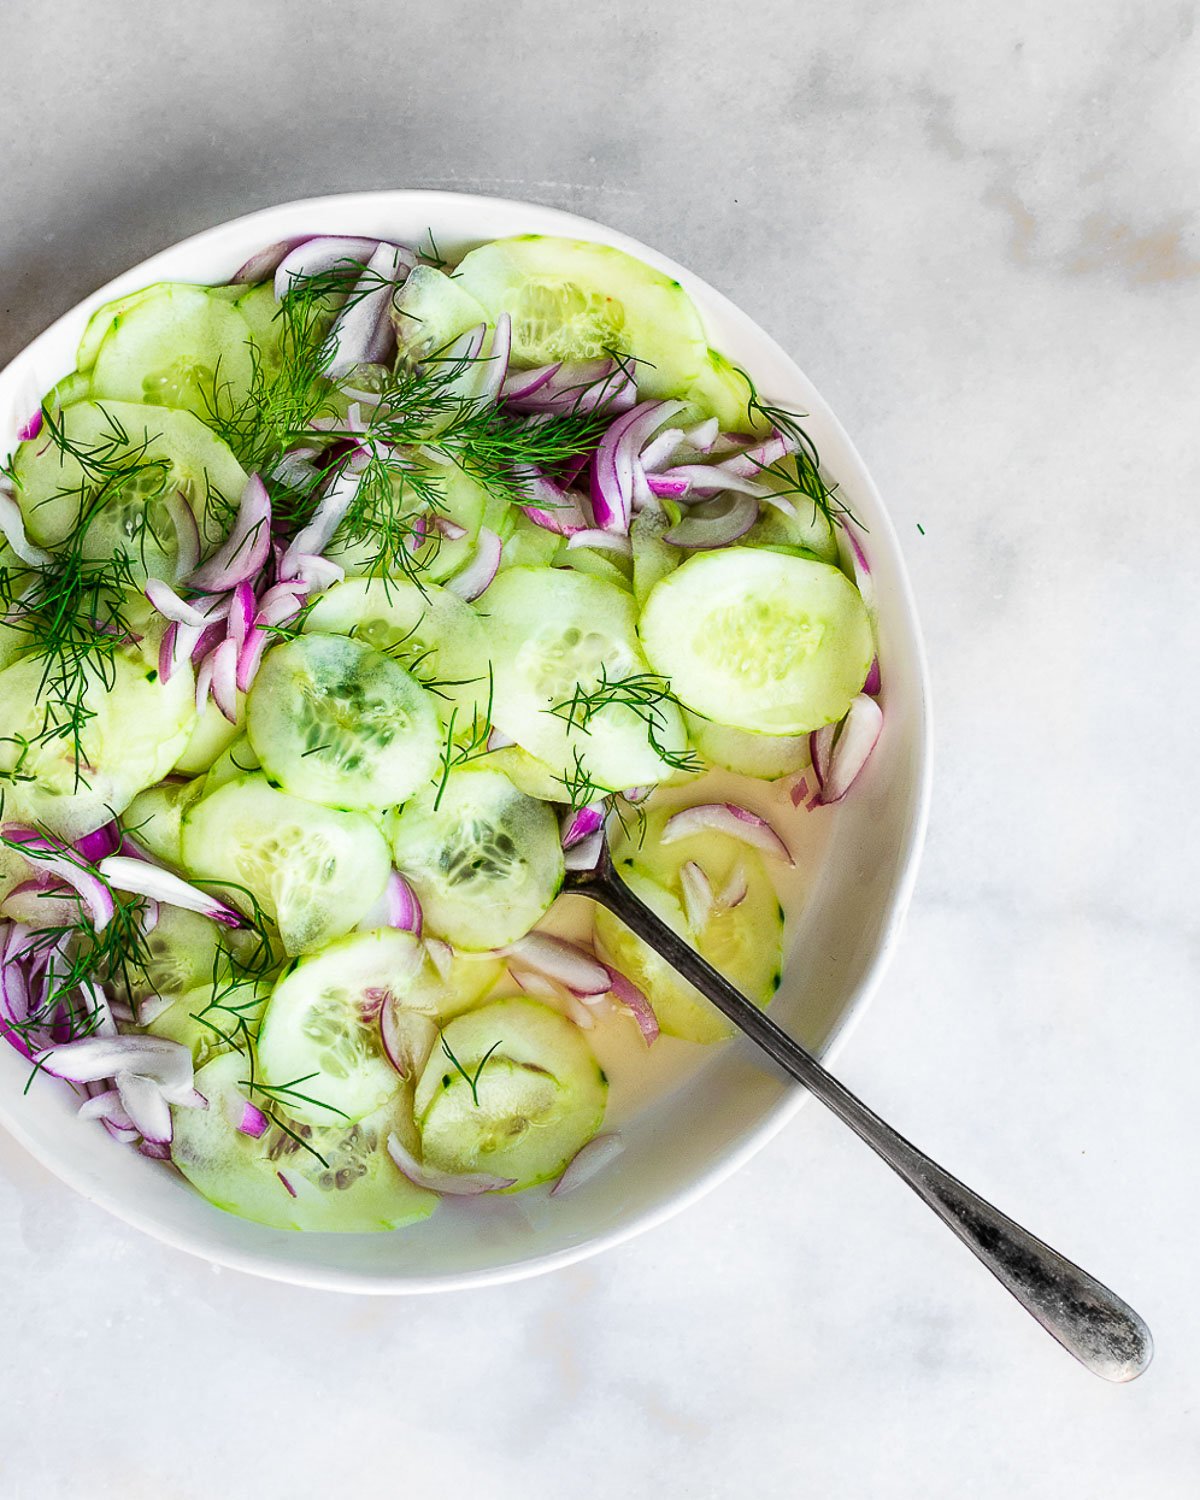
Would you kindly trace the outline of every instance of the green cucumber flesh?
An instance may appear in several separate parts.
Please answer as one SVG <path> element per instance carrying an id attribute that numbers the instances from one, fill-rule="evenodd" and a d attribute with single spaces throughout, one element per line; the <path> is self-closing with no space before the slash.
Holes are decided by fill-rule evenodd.
<path id="1" fill-rule="evenodd" d="M 556 1010 L 531 1000 L 512 998 L 490 1002 L 451 1021 L 443 1030 L 444 1050 L 435 1050 L 415 1087 L 414 1108 L 424 1161 L 439 1171 L 458 1173 L 482 1172 L 513 1180 L 513 1191 L 555 1178 L 598 1129 L 603 1120 L 608 1083 L 581 1031 Z"/>
<path id="2" fill-rule="evenodd" d="M 172 1159 L 181 1172 L 203 1196 L 219 1208 L 263 1225 L 281 1229 L 357 1233 L 398 1229 L 427 1218 L 437 1206 L 438 1196 L 409 1184 L 387 1154 L 387 1137 L 398 1125 L 396 1106 L 389 1105 L 365 1120 L 318 1126 L 290 1120 L 285 1111 L 271 1110 L 292 1133 L 273 1123 L 259 1139 L 238 1131 L 235 1123 L 247 1099 L 248 1060 L 233 1052 L 215 1058 L 196 1074 L 196 1087 L 209 1103 L 206 1109 L 175 1109 Z"/>
<path id="3" fill-rule="evenodd" d="M 275 646 L 265 655 L 247 699 L 247 734 L 266 773 L 288 793 L 335 808 L 356 809 L 381 808 L 404 802 L 433 776 L 443 741 L 433 698 L 401 665 L 372 647 L 345 635 L 311 633 Z"/>
<path id="4" fill-rule="evenodd" d="M 449 771 L 442 786 L 422 791 L 399 812 L 394 824 L 393 853 L 396 865 L 416 890 L 430 928 L 456 946 L 473 952 L 497 947 L 523 936 L 550 907 L 562 884 L 564 869 L 557 818 L 550 806 L 518 791 L 507 777 L 483 764 L 468 764 Z"/>
<path id="5" fill-rule="evenodd" d="M 239 886 L 249 890 L 279 929 L 285 950 L 291 954 L 311 952 L 349 931 L 364 917 L 382 893 L 391 867 L 387 846 L 376 826 L 361 813 L 331 810 L 289 795 L 273 787 L 264 774 L 256 772 L 234 778 L 203 797 L 187 811 L 183 824 L 182 849 L 185 866 L 193 875 L 229 884 L 225 894 L 233 905 L 247 905 Z"/>
<path id="6" fill-rule="evenodd" d="M 796 735 L 841 719 L 865 680 L 875 650 L 868 612 L 856 588 L 838 568 L 804 558 L 744 546 L 694 556 L 653 588 L 643 611 L 638 630 L 648 659 L 687 708 L 715 722 L 758 733 Z"/>

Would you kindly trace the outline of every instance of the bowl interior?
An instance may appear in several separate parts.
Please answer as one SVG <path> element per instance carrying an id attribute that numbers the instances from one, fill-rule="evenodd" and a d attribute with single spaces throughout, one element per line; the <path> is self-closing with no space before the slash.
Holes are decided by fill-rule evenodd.
<path id="1" fill-rule="evenodd" d="M 284 205 L 247 216 L 165 250 L 110 283 L 50 327 L 0 375 L 0 429 L 10 442 L 45 390 L 72 368 L 76 346 L 90 313 L 104 301 L 159 279 L 223 282 L 253 252 L 278 240 L 315 232 L 380 235 L 420 244 L 431 229 L 443 253 L 454 255 L 485 239 L 525 232 L 566 234 L 616 244 L 680 278 L 702 311 L 713 344 L 747 367 L 770 398 L 804 411 L 826 468 L 868 530 L 883 679 L 884 732 L 854 795 L 837 808 L 808 815 L 830 819 L 830 842 L 818 882 L 791 937 L 791 953 L 771 1014 L 815 1052 L 825 1055 L 876 982 L 909 894 L 923 830 L 928 792 L 928 720 L 923 658 L 914 609 L 894 533 L 859 456 L 816 391 L 779 347 L 723 296 L 678 265 L 637 242 L 585 219 L 543 207 L 467 195 L 400 191 L 358 194 Z M 548 1202 L 545 1190 L 466 1204 L 447 1199 L 427 1223 L 393 1235 L 303 1235 L 265 1229 L 214 1210 L 185 1184 L 75 1118 L 70 1093 L 47 1078 L 23 1094 L 29 1070 L 11 1048 L 0 1048 L 0 1122 L 48 1167 L 85 1196 L 169 1243 L 227 1265 L 286 1280 L 339 1289 L 382 1292 L 432 1290 L 528 1275 L 595 1251 L 662 1219 L 720 1180 L 780 1127 L 803 1098 L 741 1041 L 717 1049 L 689 1085 L 649 1105 L 623 1133 L 626 1150 L 615 1164 L 569 1197 Z"/>

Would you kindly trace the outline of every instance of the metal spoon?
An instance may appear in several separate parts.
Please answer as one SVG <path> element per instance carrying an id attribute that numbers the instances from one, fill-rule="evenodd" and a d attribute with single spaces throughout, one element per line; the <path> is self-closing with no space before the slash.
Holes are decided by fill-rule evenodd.
<path id="1" fill-rule="evenodd" d="M 854 1096 L 791 1037 L 704 960 L 616 876 L 606 841 L 595 869 L 569 873 L 565 889 L 587 897 L 606 907 L 665 959 L 789 1074 L 812 1092 L 886 1161 L 1050 1334 L 1095 1375 L 1117 1383 L 1132 1380 L 1148 1367 L 1154 1350 L 1150 1331 L 1140 1316 L 1112 1291 L 995 1208 L 914 1147 Z"/>

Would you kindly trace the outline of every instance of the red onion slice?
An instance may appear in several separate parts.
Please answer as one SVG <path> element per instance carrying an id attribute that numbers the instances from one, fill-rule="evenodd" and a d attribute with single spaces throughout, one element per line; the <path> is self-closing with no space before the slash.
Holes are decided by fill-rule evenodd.
<path id="1" fill-rule="evenodd" d="M 271 502 L 267 491 L 259 475 L 251 475 L 243 491 L 232 532 L 216 554 L 192 573 L 190 581 L 197 588 L 214 591 L 224 591 L 257 574 L 266 561 L 270 551 Z"/>
<path id="2" fill-rule="evenodd" d="M 872 660 L 862 691 L 866 694 L 873 697 L 878 696 L 881 691 L 882 685 L 878 654 Z"/>
<path id="3" fill-rule="evenodd" d="M 520 507 L 528 519 L 545 530 L 568 537 L 588 527 L 589 521 L 582 508 L 580 497 L 565 489 L 529 465 L 513 466 L 520 494 L 528 500 Z"/>
<path id="4" fill-rule="evenodd" d="M 600 860 L 604 845 L 604 837 L 602 832 L 597 832 L 585 838 L 564 851 L 564 867 L 568 870 L 582 871 L 595 869 Z"/>
<path id="5" fill-rule="evenodd" d="M 487 369 L 482 382 L 476 394 L 478 401 L 492 403 L 498 400 L 507 374 L 512 344 L 511 316 L 506 312 L 501 312 L 497 318 L 493 332 L 491 346 L 487 359 Z"/>
<path id="6" fill-rule="evenodd" d="M 632 515 L 636 474 L 640 471 L 639 453 L 658 428 L 684 406 L 681 400 L 643 402 L 616 419 L 605 432 L 596 451 L 592 467 L 592 503 L 596 523 L 601 529 L 627 533 Z"/>
<path id="7" fill-rule="evenodd" d="M 669 428 L 661 432 L 644 447 L 639 455 L 641 468 L 647 473 L 655 471 L 668 464 L 684 442 L 685 434 L 681 428 Z"/>
<path id="8" fill-rule="evenodd" d="M 114 1088 L 94 1094 L 82 1103 L 78 1110 L 78 1117 L 84 1119 L 94 1119 L 109 1122 L 126 1132 L 136 1132 L 136 1128 L 121 1102 L 118 1091 Z"/>
<path id="9" fill-rule="evenodd" d="M 576 531 L 567 542 L 568 550 L 583 547 L 613 552 L 622 557 L 632 557 L 632 544 L 628 535 L 591 528 Z"/>
<path id="10" fill-rule="evenodd" d="M 275 242 L 249 257 L 238 269 L 229 280 L 232 285 L 254 284 L 266 281 L 273 276 L 276 270 L 287 255 L 305 242 L 293 238 Z"/>
<path id="11" fill-rule="evenodd" d="M 414 262 L 410 252 L 392 244 L 380 244 L 371 256 L 347 303 L 336 319 L 328 337 L 328 346 L 331 351 L 326 373 L 335 380 L 358 365 L 384 362 L 394 346 L 394 331 L 389 312 L 395 288 L 411 269 Z"/>
<path id="12" fill-rule="evenodd" d="M 109 822 L 79 838 L 75 844 L 76 851 L 85 862 L 92 865 L 107 855 L 116 852 L 120 844 L 120 834 L 116 822 Z"/>
<path id="13" fill-rule="evenodd" d="M 687 861 L 680 870 L 680 874 L 683 903 L 689 926 L 694 935 L 702 934 L 712 915 L 716 900 L 711 884 L 702 868 L 694 861 Z"/>
<path id="14" fill-rule="evenodd" d="M 226 1097 L 224 1104 L 226 1117 L 238 1132 L 254 1139 L 260 1139 L 266 1132 L 270 1125 L 270 1119 L 261 1109 L 236 1091 L 232 1091 Z"/>
<path id="15" fill-rule="evenodd" d="M 731 873 L 728 880 L 716 898 L 717 907 L 725 912 L 734 909 L 743 902 L 748 894 L 748 879 L 744 866 L 739 863 Z"/>
<path id="16" fill-rule="evenodd" d="M 166 1039 L 147 1036 L 85 1037 L 49 1047 L 36 1054 L 35 1063 L 53 1076 L 77 1083 L 98 1082 L 130 1072 L 152 1079 L 172 1102 L 191 1101 L 194 1095 L 192 1054 L 187 1047 Z"/>
<path id="17" fill-rule="evenodd" d="M 747 533 L 758 518 L 759 502 L 749 495 L 738 493 L 723 495 L 692 507 L 680 520 L 663 533 L 664 541 L 678 547 L 688 549 L 714 549 L 729 545 Z"/>
<path id="18" fill-rule="evenodd" d="M 101 932 L 112 918 L 115 909 L 111 892 L 92 870 L 84 865 L 64 846 L 51 841 L 33 829 L 20 825 L 8 825 L 2 830 L 5 840 L 28 851 L 31 863 L 39 874 L 46 875 L 73 888 L 87 909 L 96 932 Z"/>
<path id="19" fill-rule="evenodd" d="M 229 636 L 239 649 L 245 643 L 256 612 L 256 601 L 253 588 L 247 581 L 237 585 L 234 589 L 227 616 Z"/>
<path id="20" fill-rule="evenodd" d="M 763 470 L 778 462 L 795 451 L 796 443 L 784 434 L 776 430 L 764 441 L 722 461 L 720 466 L 726 473 L 752 479 Z"/>
<path id="21" fill-rule="evenodd" d="M 236 640 L 230 636 L 219 644 L 208 659 L 211 663 L 211 690 L 213 699 L 221 713 L 229 723 L 236 725 L 238 721 L 237 704 L 237 669 L 239 658 L 239 648 Z"/>
<path id="22" fill-rule="evenodd" d="M 819 788 L 817 799 L 822 806 L 835 803 L 845 796 L 867 762 L 879 738 L 883 723 L 883 713 L 876 699 L 861 693 L 853 699 L 846 715 L 838 724 L 825 726 L 810 736 L 810 753 Z"/>
<path id="23" fill-rule="evenodd" d="M 431 1053 L 438 1034 L 437 1024 L 432 1018 L 405 1005 L 390 993 L 382 1006 L 380 1017 L 380 1034 L 385 1055 L 399 1076 L 405 1079 L 415 1079 L 423 1068 Z"/>
<path id="24" fill-rule="evenodd" d="M 619 1133 L 608 1133 L 595 1136 L 580 1149 L 550 1190 L 550 1196 L 562 1196 L 575 1190 L 600 1172 L 625 1150 Z"/>
<path id="25" fill-rule="evenodd" d="M 173 1136 L 171 1111 L 158 1085 L 150 1078 L 133 1073 L 122 1072 L 116 1075 L 115 1080 L 121 1104 L 130 1120 L 145 1141 L 159 1145 L 169 1145 Z"/>
<path id="26" fill-rule="evenodd" d="M 330 484 L 311 519 L 297 534 L 288 547 L 280 564 L 280 576 L 287 581 L 295 578 L 299 561 L 303 557 L 323 554 L 353 500 L 362 476 L 347 467 L 340 470 Z"/>
<path id="27" fill-rule="evenodd" d="M 177 581 L 184 579 L 198 567 L 201 559 L 202 545 L 196 517 L 184 494 L 179 491 L 174 491 L 164 497 L 164 503 L 173 524 L 176 540 L 175 576 Z"/>
<path id="28" fill-rule="evenodd" d="M 18 441 L 31 441 L 39 435 L 42 429 L 44 421 L 44 413 L 40 405 L 18 429 L 17 435 Z"/>
<path id="29" fill-rule="evenodd" d="M 562 821 L 561 834 L 562 847 L 567 850 L 600 831 L 603 826 L 606 808 L 603 803 L 595 803 L 565 814 Z"/>
<path id="30" fill-rule="evenodd" d="M 766 820 L 745 808 L 733 803 L 696 804 L 673 815 L 665 823 L 659 840 L 664 844 L 705 832 L 718 832 L 737 839 L 783 860 L 791 866 L 794 862 L 787 846 Z"/>
<path id="31" fill-rule="evenodd" d="M 467 1173 L 453 1174 L 441 1172 L 423 1165 L 405 1148 L 395 1133 L 388 1136 L 387 1147 L 389 1154 L 402 1174 L 415 1185 L 438 1193 L 469 1196 L 506 1189 L 515 1185 L 515 1179 L 480 1173 Z"/>
<path id="32" fill-rule="evenodd" d="M 623 412 L 636 404 L 636 381 L 629 369 L 608 358 L 596 360 L 560 363 L 528 371 L 513 372 L 506 381 L 500 396 L 513 410 L 524 413 L 561 415 L 594 412 Z"/>
<path id="33" fill-rule="evenodd" d="M 659 1022 L 647 996 L 622 974 L 610 966 L 605 966 L 610 982 L 609 987 L 614 1000 L 632 1014 L 647 1045 L 652 1045 L 660 1035 Z"/>
<path id="34" fill-rule="evenodd" d="M 382 894 L 357 925 L 359 931 L 371 931 L 386 927 L 411 932 L 420 937 L 422 932 L 423 914 L 419 899 L 409 882 L 396 870 L 391 871 Z"/>
<path id="35" fill-rule="evenodd" d="M 720 433 L 719 421 L 715 416 L 686 429 L 685 435 L 688 445 L 698 453 L 709 453 L 717 441 Z"/>
<path id="36" fill-rule="evenodd" d="M 15 498 L 0 489 L 0 530 L 15 554 L 23 561 L 33 567 L 46 567 L 52 560 L 51 555 L 30 541 L 26 534 L 22 512 Z"/>
<path id="37" fill-rule="evenodd" d="M 274 289 L 277 301 L 282 300 L 295 280 L 324 273 L 340 266 L 366 265 L 379 247 L 380 241 L 376 239 L 342 236 L 316 236 L 304 240 L 282 258 L 276 269 Z"/>
<path id="38" fill-rule="evenodd" d="M 514 965 L 535 970 L 543 976 L 561 984 L 577 996 L 602 995 L 611 988 L 609 971 L 591 954 L 576 944 L 549 934 L 534 932 L 497 951 Z"/>
<path id="39" fill-rule="evenodd" d="M 503 400 L 513 405 L 515 409 L 521 410 L 520 402 L 542 390 L 562 367 L 561 362 L 529 370 L 514 371 L 507 374 L 502 387 L 501 396 Z"/>
<path id="40" fill-rule="evenodd" d="M 196 888 L 172 873 L 145 860 L 122 855 L 113 855 L 101 861 L 99 872 L 115 889 L 152 898 L 200 914 L 231 928 L 241 928 L 244 924 L 242 917 L 216 898 Z"/>
<path id="41" fill-rule="evenodd" d="M 647 475 L 650 488 L 654 495 L 681 498 L 689 495 L 712 496 L 727 490 L 746 494 L 759 499 L 770 500 L 772 493 L 768 486 L 760 481 L 729 473 L 722 464 L 691 464 L 677 466 L 658 475 Z"/>
<path id="42" fill-rule="evenodd" d="M 164 581 L 152 578 L 147 581 L 144 591 L 147 598 L 156 611 L 169 621 L 180 624 L 187 624 L 203 629 L 210 621 L 202 609 L 184 600 Z"/>
<path id="43" fill-rule="evenodd" d="M 475 552 L 467 566 L 444 583 L 446 588 L 468 602 L 482 594 L 492 582 L 499 568 L 503 544 L 498 534 L 487 527 L 480 527 Z"/>

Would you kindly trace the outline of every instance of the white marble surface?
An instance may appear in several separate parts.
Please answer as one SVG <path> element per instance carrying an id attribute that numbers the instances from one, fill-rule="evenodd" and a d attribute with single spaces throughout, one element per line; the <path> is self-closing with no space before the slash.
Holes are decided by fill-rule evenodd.
<path id="1" fill-rule="evenodd" d="M 1196 7 L 1117 0 L 1016 3 L 672 4 L 302 3 L 0 6 L 2 360 L 92 286 L 178 236 L 269 201 L 356 186 L 416 185 L 498 191 L 581 210 L 658 244 L 728 291 L 782 339 L 834 403 L 890 500 L 920 595 L 932 666 L 939 751 L 930 841 L 908 928 L 889 978 L 840 1061 L 843 1075 L 914 1138 L 1132 1299 L 1156 1330 L 1159 1354 L 1147 1378 L 1122 1390 L 1089 1379 L 1026 1319 L 887 1171 L 813 1106 L 743 1172 L 681 1218 L 601 1259 L 532 1283 L 456 1297 L 389 1303 L 306 1293 L 219 1272 L 139 1237 L 69 1194 L 9 1141 L 0 1139 L 0 1492 L 9 1500 L 85 1494 L 98 1500 L 419 1494 L 742 1497 L 1184 1500 L 1200 1488 L 1197 1136 L 1196 712 L 1190 666 L 1196 637 L 1198 321 Z"/>

